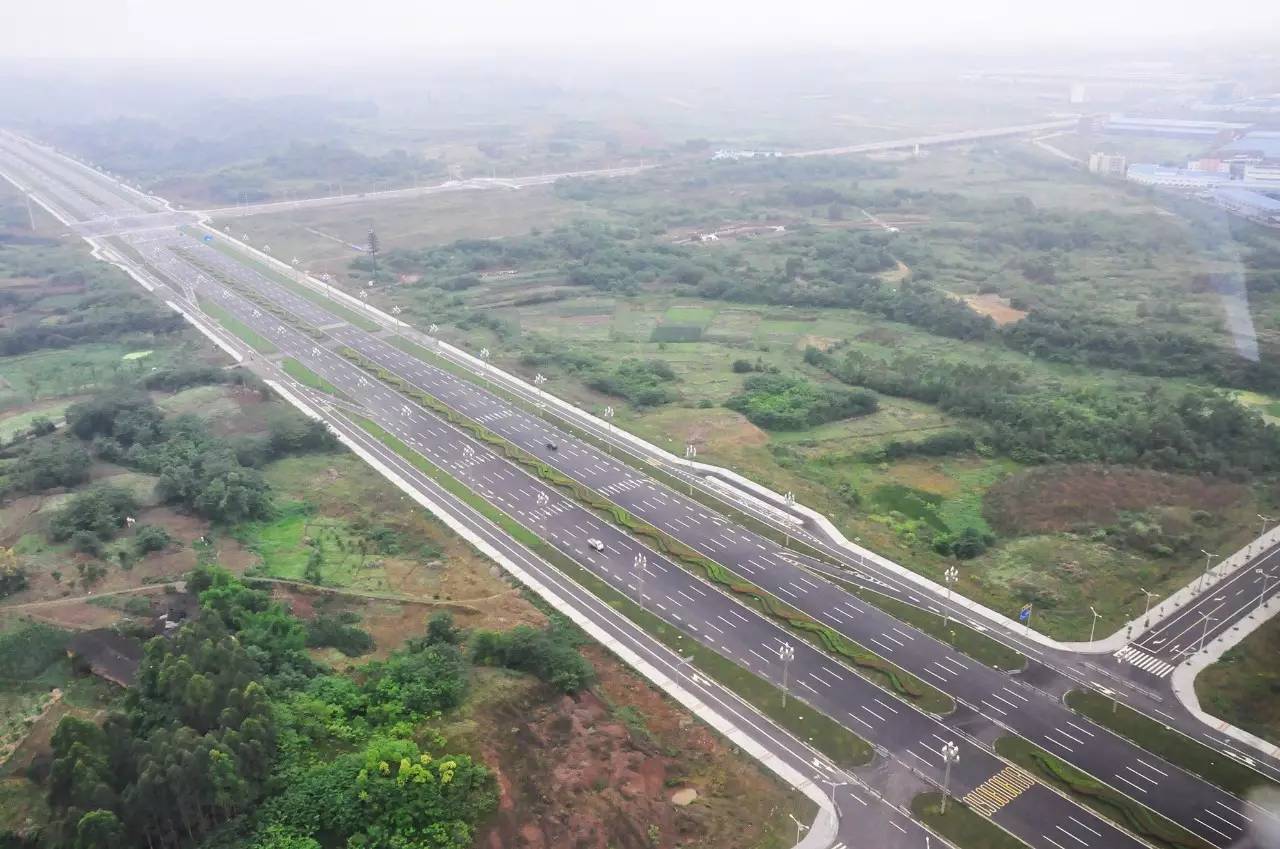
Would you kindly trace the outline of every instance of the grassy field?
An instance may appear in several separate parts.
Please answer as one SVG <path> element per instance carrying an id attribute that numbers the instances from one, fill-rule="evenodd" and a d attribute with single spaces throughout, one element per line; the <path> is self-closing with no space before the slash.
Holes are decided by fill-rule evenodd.
<path id="1" fill-rule="evenodd" d="M 1204 710 L 1280 746 L 1280 700 L 1276 697 L 1280 689 L 1280 669 L 1276 662 L 1280 646 L 1280 619 L 1273 618 L 1226 653 L 1215 663 L 1200 673 L 1195 682 L 1197 695 Z"/>

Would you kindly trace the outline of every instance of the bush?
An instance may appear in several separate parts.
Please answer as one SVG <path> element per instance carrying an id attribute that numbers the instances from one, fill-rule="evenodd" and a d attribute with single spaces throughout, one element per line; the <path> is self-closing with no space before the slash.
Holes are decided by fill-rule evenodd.
<path id="1" fill-rule="evenodd" d="M 568 629 L 554 625 L 540 631 L 524 624 L 506 632 L 480 631 L 474 633 L 469 642 L 473 661 L 484 665 L 499 666 L 529 673 L 566 692 L 572 693 L 587 687 L 594 678 L 594 671 L 590 664 L 577 650 Z"/>
<path id="2" fill-rule="evenodd" d="M 306 644 L 310 647 L 334 647 L 350 658 L 370 653 L 375 647 L 373 639 L 365 630 L 343 621 L 343 617 L 321 614 L 306 623 Z"/>
<path id="3" fill-rule="evenodd" d="M 774 430 L 799 430 L 826 422 L 875 412 L 878 408 L 878 400 L 873 393 L 863 390 L 845 390 L 820 387 L 801 377 L 767 374 L 751 376 L 744 381 L 742 392 L 731 397 L 726 403 L 727 407 L 742 413 L 753 423 L 761 427 Z"/>
<path id="4" fill-rule="evenodd" d="M 170 544 L 172 539 L 168 532 L 162 527 L 153 525 L 140 525 L 135 528 L 134 543 L 135 552 L 139 555 L 162 550 Z"/>
<path id="5" fill-rule="evenodd" d="M 76 495 L 56 512 L 50 524 L 50 535 L 56 541 L 72 540 L 79 550 L 90 551 L 92 544 L 88 541 L 90 537 L 99 542 L 112 539 L 125 523 L 125 518 L 135 512 L 138 506 L 131 492 L 109 484 L 98 484 Z"/>

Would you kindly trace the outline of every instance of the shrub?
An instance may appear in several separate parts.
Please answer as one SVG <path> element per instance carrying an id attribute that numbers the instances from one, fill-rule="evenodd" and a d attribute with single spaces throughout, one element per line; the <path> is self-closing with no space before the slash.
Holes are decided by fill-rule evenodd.
<path id="1" fill-rule="evenodd" d="M 163 527 L 152 525 L 140 525 L 135 528 L 134 547 L 137 554 L 141 555 L 152 552 L 162 550 L 168 546 L 172 540 L 170 535 Z"/>

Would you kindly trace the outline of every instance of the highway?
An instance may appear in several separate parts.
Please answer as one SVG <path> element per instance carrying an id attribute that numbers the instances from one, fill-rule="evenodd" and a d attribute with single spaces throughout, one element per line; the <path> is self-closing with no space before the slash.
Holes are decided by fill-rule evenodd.
<path id="1" fill-rule="evenodd" d="M 1007 727 L 1167 815 L 1215 846 L 1262 846 L 1247 834 L 1254 817 L 1266 815 L 1070 713 L 1052 698 L 1004 672 L 988 669 L 821 579 L 814 564 L 745 529 L 508 402 L 390 344 L 383 332 L 369 333 L 352 326 L 342 316 L 205 243 L 166 227 L 122 235 L 188 303 L 193 293 L 218 303 L 341 389 L 389 431 L 573 558 L 700 642 L 773 681 L 782 679 L 776 649 L 783 638 L 797 647 L 790 671 L 796 694 L 883 749 L 891 766 L 936 782 L 943 769 L 936 750 L 942 741 L 956 741 L 962 752 L 951 778 L 957 794 L 990 799 L 991 781 L 1019 792 L 997 794 L 1003 803 L 989 812 L 993 819 L 1034 846 L 1139 846 L 1132 838 L 1039 784 L 1029 783 L 989 752 L 989 743 Z M 962 707 L 944 719 L 923 714 L 685 571 L 474 440 L 393 391 L 335 352 L 349 347 L 761 587 L 956 697 Z M 58 205 L 88 221 L 107 214 L 97 200 L 111 195 L 79 172 L 43 167 L 43 156 L 23 150 L 19 176 L 48 189 Z M 325 335 L 318 341 L 244 296 L 249 293 Z M 602 553 L 587 548 L 587 537 L 605 541 Z M 647 568 L 636 572 L 636 554 L 646 557 Z"/>

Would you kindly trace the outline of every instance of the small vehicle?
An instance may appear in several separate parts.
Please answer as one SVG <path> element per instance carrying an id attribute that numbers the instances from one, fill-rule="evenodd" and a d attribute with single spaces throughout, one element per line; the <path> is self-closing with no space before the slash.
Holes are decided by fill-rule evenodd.
<path id="1" fill-rule="evenodd" d="M 553 441 L 548 441 L 544 444 L 546 448 L 553 451 L 558 450 L 558 443 Z"/>
<path id="2" fill-rule="evenodd" d="M 601 540 L 594 538 L 588 538 L 587 543 L 590 547 L 598 552 L 602 552 L 605 548 L 604 544 Z"/>

